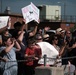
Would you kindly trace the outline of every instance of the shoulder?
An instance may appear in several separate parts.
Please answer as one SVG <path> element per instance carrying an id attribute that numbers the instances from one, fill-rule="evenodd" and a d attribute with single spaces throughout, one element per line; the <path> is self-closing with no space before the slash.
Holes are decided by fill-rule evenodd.
<path id="1" fill-rule="evenodd" d="M 0 52 L 3 51 L 6 47 L 5 46 L 1 46 L 0 48 Z"/>

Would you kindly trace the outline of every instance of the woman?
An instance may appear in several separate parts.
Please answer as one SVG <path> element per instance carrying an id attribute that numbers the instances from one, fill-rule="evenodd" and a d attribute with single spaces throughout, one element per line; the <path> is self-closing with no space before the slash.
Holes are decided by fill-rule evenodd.
<path id="1" fill-rule="evenodd" d="M 16 40 L 9 37 L 5 37 L 5 38 L 3 38 L 3 45 L 0 47 L 0 54 L 3 50 L 5 53 L 3 57 L 4 59 L 7 59 L 7 62 L 0 62 L 0 65 L 2 65 L 2 68 L 5 70 L 3 71 L 3 75 L 17 75 L 17 61 L 16 61 L 16 54 L 15 54 L 15 51 L 19 51 L 22 48 L 20 46 Z M 14 46 L 16 46 L 14 47 Z M 16 47 L 16 48 L 15 48 Z"/>
<path id="2" fill-rule="evenodd" d="M 60 47 L 56 44 L 58 44 L 58 36 L 57 35 L 53 35 L 51 39 L 51 43 L 54 47 L 59 53 L 59 54 L 58 58 L 62 58 L 61 57 L 65 49 L 65 45 L 66 47 L 65 43 L 62 47 Z M 57 63 L 56 66 L 61 66 L 62 64 L 61 59 L 58 59 L 56 62 Z"/>

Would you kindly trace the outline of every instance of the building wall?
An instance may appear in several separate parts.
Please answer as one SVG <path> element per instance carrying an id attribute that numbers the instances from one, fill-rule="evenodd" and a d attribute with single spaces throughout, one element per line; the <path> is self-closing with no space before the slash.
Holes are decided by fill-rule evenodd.
<path id="1" fill-rule="evenodd" d="M 73 26 L 74 28 L 75 23 L 63 23 L 63 21 L 61 24 L 61 28 L 66 30 L 70 30 Z"/>
<path id="2" fill-rule="evenodd" d="M 48 19 L 53 20 L 57 20 L 55 19 L 60 20 L 61 19 L 60 14 L 61 16 L 61 6 L 58 6 L 54 5 L 56 6 L 52 5 L 44 5 L 41 10 L 40 13 L 40 15 L 44 15 L 39 17 L 42 17 L 42 19 L 47 19 L 50 20 Z M 43 18 L 43 16 L 44 16 L 44 17 Z"/>
<path id="3" fill-rule="evenodd" d="M 21 22 L 22 22 L 23 18 L 22 15 L 18 14 L 0 14 L 0 16 L 9 16 L 11 21 L 11 27 L 13 30 L 14 26 L 13 28 L 14 23 L 18 21 Z"/>
<path id="4" fill-rule="evenodd" d="M 68 29 L 68 30 L 73 27 L 74 27 L 74 23 L 68 22 L 70 23 L 62 22 L 58 21 L 60 22 L 53 22 L 45 21 L 41 21 L 38 27 L 39 28 L 44 28 L 45 26 L 49 26 L 50 28 L 55 30 L 56 29 L 59 27 L 61 27 L 63 29 Z M 12 30 L 14 27 L 13 26 L 15 22 L 18 22 L 16 21 L 22 22 L 23 18 L 22 15 L 18 14 L 20 15 L 16 14 L 0 14 L 0 16 L 10 16 L 12 24 L 11 22 L 12 25 L 11 26 Z M 25 25 L 26 30 L 30 29 L 30 27 L 34 27 L 34 25 Z M 68 24 L 70 25 L 65 25 Z"/>

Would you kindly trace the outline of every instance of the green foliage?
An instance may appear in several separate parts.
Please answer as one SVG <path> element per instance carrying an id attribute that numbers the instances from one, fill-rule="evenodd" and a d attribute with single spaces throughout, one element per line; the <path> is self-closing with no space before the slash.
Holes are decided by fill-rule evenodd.
<path id="1" fill-rule="evenodd" d="M 73 27 L 69 30 L 72 32 L 76 29 L 76 25 L 75 23 L 74 27 Z"/>

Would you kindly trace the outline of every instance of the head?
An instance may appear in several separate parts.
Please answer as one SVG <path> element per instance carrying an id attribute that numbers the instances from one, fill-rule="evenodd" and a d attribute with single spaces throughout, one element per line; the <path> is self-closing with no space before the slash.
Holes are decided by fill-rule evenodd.
<path id="1" fill-rule="evenodd" d="M 51 43 L 54 44 L 58 44 L 58 36 L 54 34 L 53 36 L 52 34 Z"/>
<path id="2" fill-rule="evenodd" d="M 11 37 L 7 37 L 7 35 L 4 39 L 3 37 L 3 45 L 8 46 L 10 46 L 12 43 Z"/>
<path id="3" fill-rule="evenodd" d="M 36 34 L 35 38 L 37 43 L 40 42 L 44 41 L 43 40 L 43 38 L 41 34 Z"/>
<path id="4" fill-rule="evenodd" d="M 14 23 L 14 27 L 16 30 L 20 30 L 22 26 L 23 25 L 19 22 L 15 22 L 17 23 Z"/>
<path id="5" fill-rule="evenodd" d="M 50 30 L 50 27 L 49 26 L 45 26 L 44 29 L 46 31 Z"/>
<path id="6" fill-rule="evenodd" d="M 62 30 L 60 35 L 62 39 L 63 38 L 65 37 L 65 30 Z"/>
<path id="7" fill-rule="evenodd" d="M 7 28 L 6 30 L 3 31 L 2 35 L 5 36 L 9 36 L 9 32 Z"/>
<path id="8" fill-rule="evenodd" d="M 57 28 L 56 30 L 56 34 L 59 35 L 61 34 L 62 28 Z"/>
<path id="9" fill-rule="evenodd" d="M 66 37 L 70 38 L 71 37 L 71 33 L 68 29 L 68 32 L 67 30 L 65 34 L 66 36 Z"/>
<path id="10" fill-rule="evenodd" d="M 49 38 L 50 38 L 49 34 L 44 34 L 43 36 L 43 40 L 47 42 L 49 42 Z"/>
<path id="11" fill-rule="evenodd" d="M 37 33 L 42 34 L 42 29 L 37 29 Z"/>
<path id="12" fill-rule="evenodd" d="M 33 38 L 29 39 L 28 40 L 28 46 L 29 48 L 33 48 L 35 45 L 35 39 Z"/>

